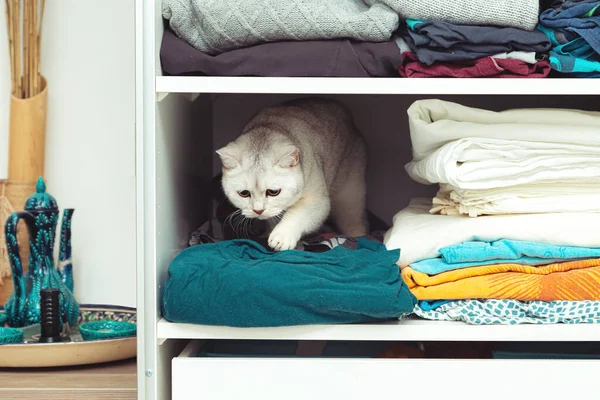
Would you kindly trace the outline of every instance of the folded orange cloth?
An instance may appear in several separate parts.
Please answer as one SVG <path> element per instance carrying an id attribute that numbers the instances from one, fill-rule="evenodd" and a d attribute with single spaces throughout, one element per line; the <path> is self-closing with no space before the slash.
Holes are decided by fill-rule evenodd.
<path id="1" fill-rule="evenodd" d="M 588 259 L 538 266 L 533 266 L 514 264 L 502 264 L 473 267 L 450 271 L 431 276 L 414 270 L 409 267 L 402 269 L 402 277 L 410 290 L 419 300 L 425 300 L 488 299 L 511 299 L 524 301 L 535 300 L 547 301 L 562 300 L 600 300 L 600 259 Z"/>

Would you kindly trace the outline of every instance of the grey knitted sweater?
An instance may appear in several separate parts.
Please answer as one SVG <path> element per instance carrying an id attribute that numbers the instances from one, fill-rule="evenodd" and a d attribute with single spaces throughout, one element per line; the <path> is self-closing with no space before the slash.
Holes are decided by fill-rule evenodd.
<path id="1" fill-rule="evenodd" d="M 266 42 L 288 40 L 307 40 L 348 38 L 364 41 L 387 41 L 399 25 L 399 18 L 397 13 L 384 4 L 367 5 L 361 0 L 163 0 L 162 9 L 163 17 L 169 20 L 170 27 L 176 34 L 196 48 L 208 54 L 217 54 L 228 50 L 245 47 Z"/>
<path id="2" fill-rule="evenodd" d="M 538 22 L 539 12 L 539 0 L 364 0 L 369 4 L 376 4 L 385 3 L 399 13 L 400 17 L 426 21 L 435 20 L 457 24 L 486 26 L 488 25 L 513 27 L 531 31 L 535 29 Z"/>

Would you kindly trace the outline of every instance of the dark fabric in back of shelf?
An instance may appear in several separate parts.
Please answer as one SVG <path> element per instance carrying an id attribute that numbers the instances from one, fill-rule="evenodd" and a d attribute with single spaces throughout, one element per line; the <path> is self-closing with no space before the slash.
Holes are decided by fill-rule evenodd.
<path id="1" fill-rule="evenodd" d="M 347 40 L 288 41 L 267 43 L 231 51 L 214 56 L 203 53 L 175 35 L 172 31 L 166 29 L 163 36 L 160 53 L 161 62 L 164 73 L 170 75 L 248 76 L 279 77 L 399 77 L 398 68 L 402 62 L 401 52 L 394 41 L 380 43 L 358 42 Z"/>

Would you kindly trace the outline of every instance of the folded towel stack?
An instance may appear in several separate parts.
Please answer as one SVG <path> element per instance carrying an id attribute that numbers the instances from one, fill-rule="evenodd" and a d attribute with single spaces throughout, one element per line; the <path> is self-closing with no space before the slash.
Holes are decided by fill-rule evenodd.
<path id="1" fill-rule="evenodd" d="M 395 216 L 393 226 L 386 234 L 384 240 L 388 249 L 402 248 L 399 263 L 404 281 L 420 301 L 452 300 L 452 303 L 421 303 L 414 312 L 426 318 L 463 320 L 472 323 L 503 323 L 600 322 L 600 235 L 594 234 L 595 223 L 600 222 L 600 114 L 569 110 L 511 110 L 497 113 L 436 100 L 416 101 L 408 110 L 414 159 L 405 167 L 412 178 L 424 184 L 441 184 L 440 190 L 433 200 L 416 200 Z M 542 302 L 568 301 L 569 314 L 555 305 Z M 588 301 L 595 314 L 585 314 L 590 308 L 580 306 L 580 301 Z M 518 306 L 488 300 L 523 301 Z M 501 317 L 510 312 L 514 318 Z M 565 131 L 573 132 L 567 138 Z"/>
<path id="2" fill-rule="evenodd" d="M 403 77 L 491 77 L 507 78 L 522 77 L 537 78 L 546 77 L 550 71 L 549 63 L 545 59 L 550 48 L 550 40 L 535 29 L 539 7 L 538 1 L 510 2 L 478 2 L 468 7 L 457 3 L 449 10 L 439 6 L 438 2 L 412 2 L 418 4 L 417 8 L 432 7 L 428 12 L 425 8 L 406 15 L 406 29 L 402 30 L 397 42 L 403 54 L 404 62 L 399 71 Z M 439 12 L 440 8 L 448 11 L 446 15 Z"/>
<path id="3" fill-rule="evenodd" d="M 496 112 L 466 107 L 453 103 L 434 100 L 416 101 L 408 110 L 414 159 L 406 167 L 410 176 L 419 183 L 441 185 L 431 211 L 435 213 L 476 215 L 489 214 L 557 212 L 600 212 L 600 113 L 561 109 L 525 109 Z"/>
<path id="4" fill-rule="evenodd" d="M 552 68 L 560 72 L 576 77 L 600 77 L 600 0 L 559 0 L 554 3 L 553 7 L 541 13 L 539 30 L 546 34 L 552 44 L 549 60 Z"/>

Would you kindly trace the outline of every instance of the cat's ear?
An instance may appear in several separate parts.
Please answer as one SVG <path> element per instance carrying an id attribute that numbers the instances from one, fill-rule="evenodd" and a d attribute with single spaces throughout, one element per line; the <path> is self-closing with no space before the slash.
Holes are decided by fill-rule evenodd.
<path id="1" fill-rule="evenodd" d="M 279 154 L 280 154 L 276 163 L 280 167 L 288 168 L 293 167 L 298 164 L 299 160 L 299 150 L 296 146 L 291 145 L 285 146 Z"/>
<path id="2" fill-rule="evenodd" d="M 225 169 L 234 169 L 240 166 L 238 159 L 238 155 L 236 151 L 229 145 L 215 151 L 220 156 L 222 164 Z"/>

